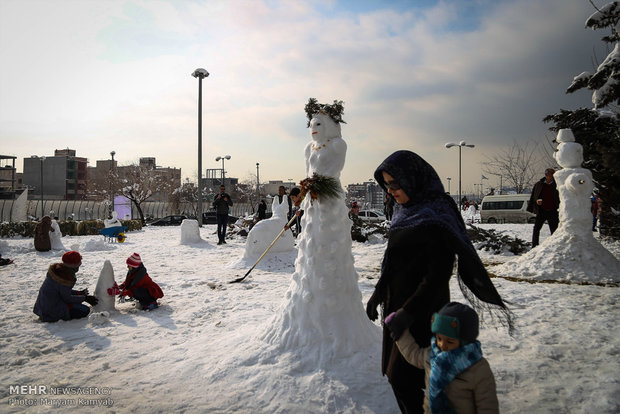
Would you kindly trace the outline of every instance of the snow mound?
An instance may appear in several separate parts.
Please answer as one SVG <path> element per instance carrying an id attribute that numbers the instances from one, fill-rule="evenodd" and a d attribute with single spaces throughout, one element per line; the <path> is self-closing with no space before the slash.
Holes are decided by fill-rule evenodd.
<path id="1" fill-rule="evenodd" d="M 205 375 L 205 387 L 209 389 L 211 397 L 206 404 L 205 411 L 222 412 L 246 412 L 248 408 L 247 404 L 251 400 L 254 412 L 269 413 L 312 413 L 316 412 L 335 413 L 397 413 L 398 409 L 388 382 L 382 377 L 380 368 L 381 340 L 380 328 L 376 327 L 376 341 L 370 348 L 360 352 L 351 352 L 338 358 L 330 359 L 329 366 L 317 367 L 316 353 L 304 351 L 320 348 L 319 343 L 291 351 L 285 351 L 279 346 L 272 346 L 254 337 L 241 346 L 233 345 L 237 350 L 234 355 L 220 361 L 210 374 Z M 235 389 L 234 393 L 229 392 L 231 387 Z M 239 355 L 247 355 L 240 359 Z"/>
<path id="2" fill-rule="evenodd" d="M 84 246 L 81 250 L 77 249 L 76 250 L 85 252 L 92 251 L 103 251 L 114 250 L 115 246 L 110 243 L 106 243 L 103 238 L 102 239 L 90 240 L 86 242 Z"/>
<path id="3" fill-rule="evenodd" d="M 620 261 L 591 235 L 588 237 L 581 234 L 571 234 L 560 228 L 540 245 L 521 256 L 502 264 L 490 268 L 488 271 L 497 275 L 535 280 L 554 280 L 575 283 L 620 283 Z"/>
<path id="4" fill-rule="evenodd" d="M 102 325 L 106 324 L 110 322 L 110 314 L 107 310 L 102 312 L 94 312 L 90 314 L 88 318 L 90 323 L 94 325 Z"/>
<path id="5" fill-rule="evenodd" d="M 184 219 L 180 227 L 181 229 L 181 238 L 180 245 L 191 245 L 195 246 L 200 245 L 208 245 L 206 241 L 201 238 L 200 233 L 200 229 L 199 224 L 197 220 L 189 219 Z"/>

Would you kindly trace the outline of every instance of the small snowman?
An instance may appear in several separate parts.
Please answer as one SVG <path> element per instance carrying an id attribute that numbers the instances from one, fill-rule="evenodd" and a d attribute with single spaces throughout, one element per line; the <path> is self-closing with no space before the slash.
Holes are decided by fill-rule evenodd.
<path id="1" fill-rule="evenodd" d="M 110 261 L 106 260 L 101 271 L 94 293 L 94 295 L 98 300 L 98 304 L 93 307 L 93 312 L 107 312 L 115 310 L 115 298 L 118 288 L 115 281 L 113 268 Z"/>
<path id="2" fill-rule="evenodd" d="M 51 222 L 51 228 L 55 231 L 50 231 L 49 233 L 51 245 L 52 250 L 67 250 L 61 241 L 63 236 L 57 221 L 53 219 Z"/>
<path id="3" fill-rule="evenodd" d="M 197 220 L 189 219 L 184 219 L 181 224 L 181 245 L 189 245 L 202 243 L 205 241 L 200 237 L 200 232 L 199 225 Z"/>
<path id="4" fill-rule="evenodd" d="M 573 234 L 577 233 L 585 235 L 591 235 L 591 228 L 590 195 L 594 187 L 592 175 L 588 169 L 580 168 L 583 161 L 583 149 L 581 144 L 575 142 L 574 135 L 570 129 L 563 129 L 558 132 L 556 140 L 558 144 L 555 159 L 563 169 L 558 171 L 553 175 L 557 183 L 560 199 L 559 211 L 560 225 L 564 227 L 566 231 Z"/>
<path id="5" fill-rule="evenodd" d="M 279 202 L 279 197 L 276 195 L 273 200 L 272 205 L 272 217 L 258 222 L 251 230 L 248 235 L 245 246 L 244 259 L 248 260 L 257 258 L 268 248 L 282 230 L 287 223 L 288 203 L 283 197 L 283 202 Z M 285 231 L 270 250 L 272 253 L 291 251 L 295 250 L 295 241 L 291 231 Z"/>

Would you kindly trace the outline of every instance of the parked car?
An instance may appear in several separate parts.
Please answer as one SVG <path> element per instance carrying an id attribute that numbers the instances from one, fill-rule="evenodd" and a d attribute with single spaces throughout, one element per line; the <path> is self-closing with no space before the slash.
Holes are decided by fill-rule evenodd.
<path id="1" fill-rule="evenodd" d="M 382 222 L 386 220 L 386 217 L 382 211 L 378 210 L 360 210 L 358 216 L 361 220 L 371 222 Z"/>
<path id="2" fill-rule="evenodd" d="M 510 195 L 499 195 L 485 196 L 482 201 L 480 213 L 481 219 L 483 223 L 533 223 L 536 216 L 526 210 L 528 202 L 530 198 L 530 194 L 512 194 Z"/>
<path id="3" fill-rule="evenodd" d="M 176 226 L 181 225 L 182 221 L 188 217 L 184 215 L 171 215 L 159 219 L 154 221 L 148 225 L 155 226 Z"/>
<path id="4" fill-rule="evenodd" d="M 203 224 L 217 224 L 216 212 L 214 211 L 203 212 Z M 234 224 L 238 219 L 238 217 L 233 216 L 229 215 L 228 218 L 228 224 Z"/>

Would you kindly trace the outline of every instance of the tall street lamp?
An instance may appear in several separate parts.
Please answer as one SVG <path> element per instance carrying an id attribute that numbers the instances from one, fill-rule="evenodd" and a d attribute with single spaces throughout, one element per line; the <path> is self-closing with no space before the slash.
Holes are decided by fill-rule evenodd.
<path id="1" fill-rule="evenodd" d="M 260 202 L 260 188 L 259 171 L 259 164 L 257 161 L 256 166 L 257 174 L 257 185 L 256 189 L 257 193 L 257 202 Z"/>
<path id="2" fill-rule="evenodd" d="M 111 157 L 111 161 L 110 170 L 111 174 L 110 179 L 110 187 L 111 207 L 111 211 L 114 211 L 114 197 L 112 184 L 113 180 L 112 174 L 114 170 L 114 161 L 115 151 L 111 151 L 110 153 Z"/>
<path id="3" fill-rule="evenodd" d="M 451 177 L 447 177 L 448 187 L 448 194 L 450 194 L 450 189 Z"/>
<path id="4" fill-rule="evenodd" d="M 459 189 L 458 198 L 459 212 L 462 208 L 461 193 L 461 148 L 464 147 L 474 148 L 476 146 L 472 144 L 468 144 L 464 141 L 459 141 L 461 142 L 457 144 L 452 142 L 446 143 L 445 146 L 447 148 L 455 147 L 455 146 L 459 148 Z"/>
<path id="5" fill-rule="evenodd" d="M 202 80 L 210 75 L 204 68 L 197 68 L 192 74 L 192 76 L 199 79 L 198 113 L 198 181 L 197 212 L 197 218 L 200 228 L 202 225 L 202 173 L 201 175 L 202 167 Z"/>
<path id="6" fill-rule="evenodd" d="M 43 164 L 45 160 L 45 156 L 39 158 L 40 160 L 40 177 L 41 197 L 41 220 L 44 216 L 44 198 L 43 177 Z"/>
<path id="7" fill-rule="evenodd" d="M 221 185 L 225 185 L 225 174 L 224 163 L 225 159 L 230 161 L 231 157 L 230 155 L 226 155 L 224 156 L 218 156 L 214 159 L 217 161 L 221 160 L 222 162 L 222 176 L 221 174 L 222 180 Z"/>

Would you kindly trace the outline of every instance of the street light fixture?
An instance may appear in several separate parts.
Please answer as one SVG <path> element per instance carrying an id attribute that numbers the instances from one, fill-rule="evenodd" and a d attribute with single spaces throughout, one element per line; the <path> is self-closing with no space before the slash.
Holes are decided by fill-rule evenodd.
<path id="1" fill-rule="evenodd" d="M 257 185 L 256 189 L 257 193 L 257 202 L 260 202 L 260 188 L 259 171 L 259 164 L 257 161 L 256 165 L 257 175 L 256 173 L 257 179 Z"/>
<path id="2" fill-rule="evenodd" d="M 40 177 L 41 183 L 40 181 L 41 193 L 41 220 L 44 216 L 44 199 L 43 178 L 43 164 L 45 160 L 44 156 L 40 157 L 39 156 L 40 162 Z"/>
<path id="3" fill-rule="evenodd" d="M 217 161 L 221 160 L 222 162 L 222 166 L 221 173 L 222 171 L 221 178 L 222 178 L 221 185 L 225 185 L 225 176 L 224 161 L 226 160 L 230 160 L 231 158 L 230 154 L 225 156 L 219 156 L 214 159 Z"/>
<path id="4" fill-rule="evenodd" d="M 201 175 L 202 168 L 202 80 L 210 75 L 204 68 L 197 68 L 192 74 L 192 76 L 199 79 L 198 115 L 198 172 L 197 217 L 198 222 L 200 227 L 202 227 L 202 173 Z"/>
<path id="5" fill-rule="evenodd" d="M 460 143 L 456 143 L 450 142 L 445 144 L 445 147 L 448 148 L 455 147 L 455 146 L 459 148 L 459 189 L 458 198 L 459 212 L 462 208 L 461 193 L 461 151 L 462 147 L 466 147 L 473 148 L 476 146 L 472 144 L 468 144 L 464 141 L 460 141 Z"/>
<path id="6" fill-rule="evenodd" d="M 450 194 L 450 189 L 451 177 L 447 177 L 448 187 L 448 194 Z"/>
<path id="7" fill-rule="evenodd" d="M 110 180 L 110 188 L 111 208 L 111 212 L 114 211 L 114 197 L 112 184 L 113 180 L 112 174 L 109 175 L 111 175 Z M 111 157 L 111 161 L 110 170 L 111 174 L 114 170 L 114 161 L 115 151 L 111 151 L 110 153 Z"/>

